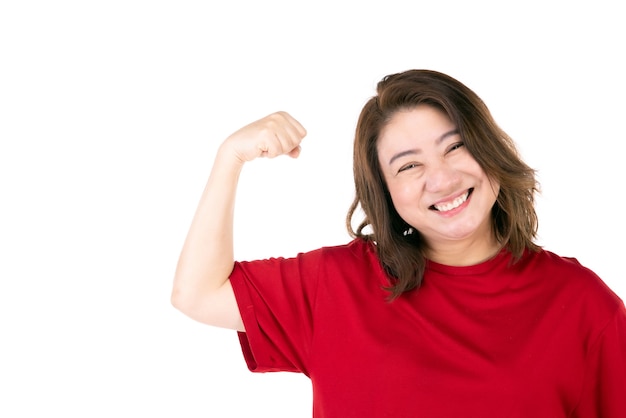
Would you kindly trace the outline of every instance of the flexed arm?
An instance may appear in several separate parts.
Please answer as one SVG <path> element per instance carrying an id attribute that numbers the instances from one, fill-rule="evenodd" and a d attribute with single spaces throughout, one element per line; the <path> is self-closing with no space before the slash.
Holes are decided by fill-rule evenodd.
<path id="1" fill-rule="evenodd" d="M 300 143 L 307 133 L 301 124 L 286 112 L 276 112 L 244 127 L 234 133 L 223 142 L 218 150 L 209 178 L 197 208 L 181 252 L 176 270 L 171 299 L 174 306 L 193 319 L 210 325 L 243 331 L 243 326 L 232 288 L 228 279 L 234 265 L 233 244 L 233 224 L 235 197 L 240 173 L 244 163 L 260 157 L 272 158 L 281 155 L 288 155 L 295 158 L 300 154 Z"/>

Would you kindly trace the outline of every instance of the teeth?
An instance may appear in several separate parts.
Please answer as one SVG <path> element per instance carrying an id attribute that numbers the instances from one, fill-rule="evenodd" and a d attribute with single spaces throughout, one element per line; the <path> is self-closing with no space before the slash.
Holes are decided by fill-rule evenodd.
<path id="1" fill-rule="evenodd" d="M 452 201 L 452 202 L 440 205 L 434 205 L 434 206 L 438 211 L 442 211 L 443 212 L 451 210 L 459 206 L 466 201 L 467 198 L 470 192 L 466 192 L 466 193 L 458 197 Z"/>

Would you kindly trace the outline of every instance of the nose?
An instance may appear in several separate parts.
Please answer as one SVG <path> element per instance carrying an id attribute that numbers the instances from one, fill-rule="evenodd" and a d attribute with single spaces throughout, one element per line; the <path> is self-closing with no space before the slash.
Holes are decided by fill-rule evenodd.
<path id="1" fill-rule="evenodd" d="M 444 161 L 440 161 L 427 167 L 425 186 L 427 192 L 439 192 L 454 189 L 460 180 L 460 176 L 457 170 L 456 170 Z"/>

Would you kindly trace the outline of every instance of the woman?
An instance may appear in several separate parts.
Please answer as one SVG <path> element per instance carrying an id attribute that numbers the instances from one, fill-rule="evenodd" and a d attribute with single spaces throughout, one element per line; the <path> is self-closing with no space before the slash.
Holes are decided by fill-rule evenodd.
<path id="1" fill-rule="evenodd" d="M 287 112 L 274 113 L 235 132 L 221 145 L 179 260 L 172 297 L 173 305 L 193 318 L 211 325 L 237 329 L 246 361 L 251 371 L 289 371 L 305 373 L 312 380 L 315 417 L 626 417 L 626 310 L 622 301 L 595 274 L 575 261 L 541 249 L 534 241 L 538 227 L 533 198 L 538 188 L 534 171 L 521 160 L 511 139 L 500 129 L 479 97 L 462 83 L 440 72 L 412 70 L 387 76 L 378 84 L 377 95 L 367 102 L 358 120 L 354 148 L 354 172 L 356 196 L 346 222 L 354 239 L 345 245 L 322 248 L 293 257 L 235 263 L 233 259 L 233 208 L 238 176 L 244 163 L 259 157 L 298 156 L 305 129 Z M 366 214 L 354 232 L 352 222 L 358 207 Z"/>

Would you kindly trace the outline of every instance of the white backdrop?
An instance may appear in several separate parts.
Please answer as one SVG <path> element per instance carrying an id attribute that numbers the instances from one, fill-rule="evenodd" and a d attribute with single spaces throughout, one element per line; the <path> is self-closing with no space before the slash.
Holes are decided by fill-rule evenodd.
<path id="1" fill-rule="evenodd" d="M 517 141 L 526 160 L 538 170 L 544 193 L 539 199 L 540 243 L 556 253 L 575 257 L 598 273 L 619 295 L 626 298 L 626 287 L 621 269 L 626 231 L 622 218 L 624 119 L 626 88 L 623 49 L 626 33 L 618 1 L 529 1 L 512 4 L 497 1 L 258 1 L 13 1 L 0 3 L 0 417 L 62 416 L 67 417 L 309 417 L 312 411 L 309 381 L 299 374 L 252 374 L 246 369 L 234 332 L 204 326 L 185 317 L 169 305 L 174 266 L 219 142 L 241 126 L 277 110 L 288 110 L 309 129 L 300 159 L 257 160 L 244 169 L 237 206 L 236 255 L 241 260 L 294 253 L 349 240 L 343 221 L 352 196 L 351 143 L 357 115 L 382 75 L 411 68 L 428 68 L 443 71 L 463 81 L 483 98 L 502 127 Z"/>

